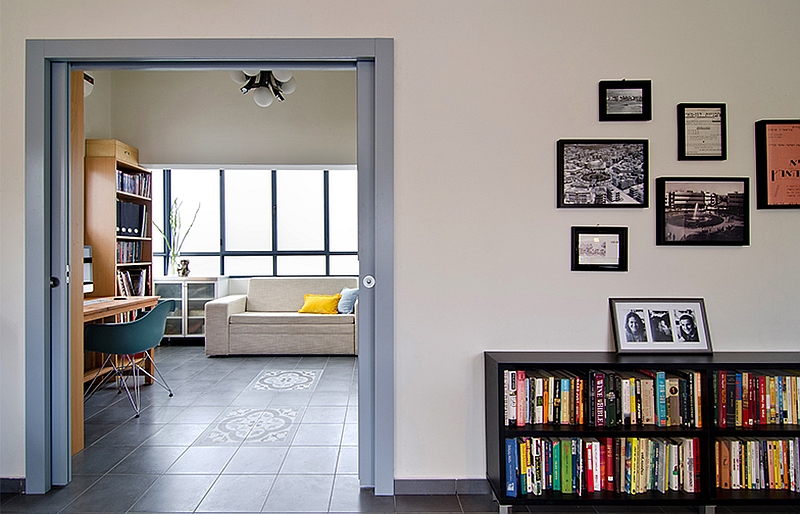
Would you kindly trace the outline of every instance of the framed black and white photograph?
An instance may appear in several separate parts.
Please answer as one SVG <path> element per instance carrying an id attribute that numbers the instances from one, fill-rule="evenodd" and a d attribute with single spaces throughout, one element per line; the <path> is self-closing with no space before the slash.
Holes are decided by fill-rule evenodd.
<path id="1" fill-rule="evenodd" d="M 652 119 L 652 109 L 651 80 L 608 80 L 599 82 L 599 121 L 648 121 Z"/>
<path id="2" fill-rule="evenodd" d="M 644 208 L 648 206 L 648 195 L 649 141 L 644 139 L 626 139 L 596 140 L 565 139 L 557 141 L 557 208 Z"/>
<path id="3" fill-rule="evenodd" d="M 617 353 L 712 353 L 710 335 L 703 298 L 610 298 L 609 301 L 614 341 Z"/>
<path id="4" fill-rule="evenodd" d="M 749 177 L 658 177 L 656 181 L 656 245 L 697 246 L 749 246 L 750 221 L 749 208 Z"/>
<path id="5" fill-rule="evenodd" d="M 677 105 L 678 137 L 678 160 L 725 160 L 727 156 L 726 104 L 722 103 L 682 103 Z"/>
<path id="6" fill-rule="evenodd" d="M 628 227 L 577 227 L 571 227 L 571 271 L 618 271 L 623 272 L 628 270 Z"/>
<path id="7" fill-rule="evenodd" d="M 800 119 L 781 119 L 779 120 L 760 120 L 755 123 L 756 183 L 756 209 L 800 209 Z"/>

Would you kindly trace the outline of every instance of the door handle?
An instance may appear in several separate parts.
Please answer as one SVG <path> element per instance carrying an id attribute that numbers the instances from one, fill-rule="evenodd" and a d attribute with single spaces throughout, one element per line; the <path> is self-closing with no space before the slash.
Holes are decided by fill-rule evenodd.
<path id="1" fill-rule="evenodd" d="M 60 280 L 57 278 L 59 277 L 51 276 L 50 279 L 50 286 L 51 288 L 55 288 L 59 286 L 60 284 Z"/>

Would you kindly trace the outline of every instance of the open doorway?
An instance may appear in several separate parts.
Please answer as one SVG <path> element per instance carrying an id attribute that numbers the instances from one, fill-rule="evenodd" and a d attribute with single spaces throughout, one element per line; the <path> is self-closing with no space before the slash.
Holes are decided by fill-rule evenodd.
<path id="1" fill-rule="evenodd" d="M 65 271 L 53 266 L 53 256 L 63 252 L 66 242 L 50 245 L 50 241 L 66 240 L 59 225 L 48 220 L 69 218 L 63 204 L 37 206 L 36 198 L 62 195 L 63 187 L 56 187 L 51 177 L 66 178 L 68 152 L 66 143 L 68 76 L 69 67 L 88 68 L 99 63 L 146 69 L 156 66 L 189 67 L 230 67 L 230 63 L 302 60 L 322 63 L 355 62 L 357 67 L 358 113 L 359 225 L 364 236 L 359 243 L 362 281 L 375 285 L 360 298 L 364 320 L 359 334 L 366 332 L 359 354 L 359 479 L 362 486 L 375 486 L 375 494 L 393 494 L 393 242 L 392 185 L 393 65 L 391 40 L 172 40 L 100 41 L 65 40 L 61 41 L 29 41 L 26 74 L 26 192 L 29 208 L 26 218 L 26 389 L 26 488 L 29 493 L 43 493 L 53 484 L 69 482 L 69 449 L 64 434 L 70 430 L 64 394 L 54 394 L 68 378 L 68 350 L 64 328 L 66 288 L 47 288 L 47 283 Z M 51 325 L 42 327 L 40 319 L 51 319 Z"/>

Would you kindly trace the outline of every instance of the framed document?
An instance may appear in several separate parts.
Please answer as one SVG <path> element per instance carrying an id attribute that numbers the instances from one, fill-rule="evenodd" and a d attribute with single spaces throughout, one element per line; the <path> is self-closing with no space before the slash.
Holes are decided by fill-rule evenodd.
<path id="1" fill-rule="evenodd" d="M 800 120 L 794 120 L 759 120 L 755 124 L 756 160 L 756 209 L 800 209 Z"/>
<path id="2" fill-rule="evenodd" d="M 618 271 L 623 272 L 628 270 L 627 227 L 571 227 L 571 271 Z"/>
<path id="3" fill-rule="evenodd" d="M 683 103 L 677 105 L 678 129 L 678 160 L 725 160 L 727 155 L 726 105 L 722 103 Z"/>
<path id="4" fill-rule="evenodd" d="M 647 80 L 616 80 L 612 81 L 599 81 L 599 121 L 648 121 L 652 119 L 652 107 L 651 82 Z"/>

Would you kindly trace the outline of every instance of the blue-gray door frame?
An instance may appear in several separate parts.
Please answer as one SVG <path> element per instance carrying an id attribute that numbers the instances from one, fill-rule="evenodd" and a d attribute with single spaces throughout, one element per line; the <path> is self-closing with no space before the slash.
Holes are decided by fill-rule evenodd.
<path id="1" fill-rule="evenodd" d="M 26 493 L 40 494 L 70 481 L 69 416 L 69 395 L 62 394 L 69 379 L 68 317 L 62 313 L 66 287 L 50 289 L 51 275 L 66 283 L 66 274 L 59 259 L 68 252 L 67 211 L 63 201 L 68 183 L 68 117 L 69 69 L 100 67 L 136 69 L 203 69 L 240 67 L 265 62 L 314 65 L 354 62 L 357 70 L 360 280 L 369 274 L 375 278 L 374 289 L 362 288 L 359 309 L 367 322 L 364 330 L 373 337 L 359 338 L 359 480 L 362 487 L 374 487 L 375 495 L 391 495 L 394 491 L 394 216 L 393 199 L 394 53 L 392 39 L 163 39 L 107 40 L 30 40 L 26 42 L 25 151 L 25 314 L 25 423 Z"/>

